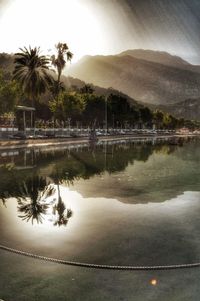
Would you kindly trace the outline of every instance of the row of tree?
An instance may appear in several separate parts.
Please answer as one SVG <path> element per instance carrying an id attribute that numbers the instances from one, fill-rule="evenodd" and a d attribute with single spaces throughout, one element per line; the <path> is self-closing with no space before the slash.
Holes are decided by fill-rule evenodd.
<path id="1" fill-rule="evenodd" d="M 40 125 L 66 126 L 67 123 L 73 125 L 81 124 L 83 126 L 90 126 L 94 124 L 99 127 L 103 127 L 107 124 L 108 127 L 126 127 L 147 127 L 151 128 L 154 126 L 161 129 L 165 128 L 172 129 L 186 125 L 193 128 L 199 126 L 199 124 L 182 119 L 178 119 L 169 114 L 158 110 L 153 112 L 147 107 L 137 104 L 139 103 L 130 104 L 126 97 L 119 93 L 118 95 L 112 94 L 105 96 L 96 95 L 94 89 L 89 84 L 79 89 L 75 87 L 70 89 L 66 88 L 61 80 L 62 72 L 69 60 L 70 62 L 73 56 L 66 43 L 58 43 L 56 46 L 56 55 L 53 55 L 49 58 L 40 54 L 40 49 L 36 48 L 32 49 L 32 47 L 21 49 L 21 52 L 15 54 L 13 75 L 11 79 L 1 71 L 0 76 L 0 115 L 6 114 L 14 112 L 16 104 L 31 105 L 36 107 L 36 119 L 40 120 Z M 54 72 L 50 68 L 54 67 Z"/>

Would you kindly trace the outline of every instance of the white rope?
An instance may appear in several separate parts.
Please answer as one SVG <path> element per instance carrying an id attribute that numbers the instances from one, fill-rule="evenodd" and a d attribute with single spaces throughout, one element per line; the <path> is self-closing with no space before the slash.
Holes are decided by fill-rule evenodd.
<path id="1" fill-rule="evenodd" d="M 88 263 L 84 263 L 80 262 L 63 260 L 59 259 L 52 258 L 30 253 L 15 249 L 2 245 L 0 245 L 0 249 L 3 250 L 21 255 L 41 260 L 58 263 L 59 264 L 75 266 L 81 267 L 98 269 L 127 270 L 136 270 L 134 271 L 143 270 L 163 270 L 180 269 L 191 268 L 200 267 L 200 262 L 188 264 L 165 265 L 147 266 L 131 266 L 111 265 L 105 265 Z"/>

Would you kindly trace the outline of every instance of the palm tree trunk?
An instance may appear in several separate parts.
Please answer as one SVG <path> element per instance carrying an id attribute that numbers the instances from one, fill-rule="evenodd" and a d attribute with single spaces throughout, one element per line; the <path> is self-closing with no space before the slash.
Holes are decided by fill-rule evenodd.
<path id="1" fill-rule="evenodd" d="M 35 113 L 34 111 L 33 119 L 31 121 L 31 127 L 33 127 L 33 134 L 35 137 Z M 32 105 L 32 108 L 35 108 L 35 100 L 33 97 L 31 101 Z"/>
<path id="2" fill-rule="evenodd" d="M 57 82 L 58 86 L 58 93 L 59 91 L 59 87 L 61 76 L 61 70 L 58 70 L 58 78 Z"/>

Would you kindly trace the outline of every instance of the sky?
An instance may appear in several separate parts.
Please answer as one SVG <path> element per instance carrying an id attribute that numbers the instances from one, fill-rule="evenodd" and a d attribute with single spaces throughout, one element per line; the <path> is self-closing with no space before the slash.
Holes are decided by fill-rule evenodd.
<path id="1" fill-rule="evenodd" d="M 0 0 L 0 33 L 1 39 L 0 48 L 0 52 L 14 53 L 21 47 L 26 46 L 40 46 L 45 54 L 52 54 L 55 50 L 54 45 L 59 42 L 67 42 L 70 49 L 74 54 L 74 63 L 84 55 L 109 54 L 116 54 L 128 49 L 149 49 L 162 51 L 166 51 L 172 54 L 180 56 L 192 63 L 196 64 L 200 64 L 200 0 Z"/>

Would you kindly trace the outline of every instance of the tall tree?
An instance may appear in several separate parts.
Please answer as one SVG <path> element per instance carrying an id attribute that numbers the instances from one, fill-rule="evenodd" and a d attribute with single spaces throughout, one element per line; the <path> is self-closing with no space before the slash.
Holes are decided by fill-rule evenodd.
<path id="1" fill-rule="evenodd" d="M 25 94 L 31 101 L 34 107 L 35 102 L 41 94 L 45 93 L 47 89 L 52 82 L 52 77 L 48 74 L 50 60 L 43 55 L 40 55 L 40 48 L 31 48 L 29 45 L 29 48 L 24 47 L 24 49 L 20 48 L 21 52 L 15 54 L 15 60 L 14 58 L 15 67 L 13 73 L 13 79 L 17 80 L 20 84 L 22 89 Z"/>
<path id="2" fill-rule="evenodd" d="M 141 107 L 139 110 L 140 116 L 142 123 L 146 126 L 150 126 L 152 122 L 153 116 L 153 114 L 151 110 L 147 107 Z"/>
<path id="3" fill-rule="evenodd" d="M 61 78 L 62 72 L 66 65 L 67 61 L 71 61 L 73 55 L 69 50 L 68 44 L 59 42 L 56 46 L 55 46 L 57 50 L 57 54 L 56 56 L 54 55 L 51 56 L 52 65 L 57 69 L 58 76 L 57 81 L 57 95 L 59 92 L 59 88 L 61 84 Z"/>
<path id="4" fill-rule="evenodd" d="M 78 93 L 63 91 L 65 92 L 60 92 L 59 94 L 54 100 L 50 101 L 49 106 L 50 104 L 50 109 L 54 114 L 54 116 L 60 120 L 66 121 L 65 120 L 70 117 L 73 121 L 77 120 L 76 121 L 80 119 L 85 106 L 84 98 L 82 94 Z"/>
<path id="5" fill-rule="evenodd" d="M 6 80 L 4 77 L 3 73 L 0 69 L 0 114 L 4 114 L 6 113 L 13 112 L 16 104 L 21 95 L 20 96 L 20 92 L 19 85 L 14 81 Z"/>
<path id="6" fill-rule="evenodd" d="M 153 115 L 154 121 L 156 125 L 156 128 L 159 129 L 163 127 L 163 125 L 164 113 L 162 111 L 158 110 L 156 110 Z"/>
<path id="7" fill-rule="evenodd" d="M 93 85 L 87 84 L 85 84 L 80 90 L 81 93 L 84 94 L 93 94 L 94 90 L 92 86 Z"/>

